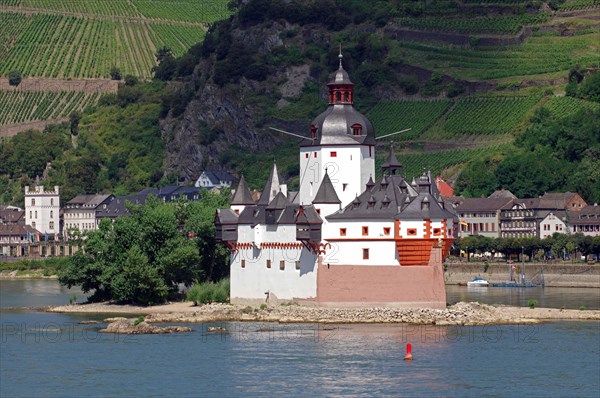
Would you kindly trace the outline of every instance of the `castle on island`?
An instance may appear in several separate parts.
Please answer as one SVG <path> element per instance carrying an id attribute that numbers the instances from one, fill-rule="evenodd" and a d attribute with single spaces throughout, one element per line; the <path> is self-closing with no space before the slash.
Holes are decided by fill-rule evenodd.
<path id="1" fill-rule="evenodd" d="M 426 173 L 409 181 L 403 177 L 402 167 L 392 149 L 382 167 L 382 177 L 375 179 L 375 133 L 371 122 L 354 108 L 354 85 L 343 68 L 340 54 L 340 64 L 330 84 L 327 109 L 313 120 L 307 135 L 300 143 L 300 177 L 299 192 L 288 191 L 274 165 L 259 200 L 254 201 L 243 176 L 234 194 L 230 208 L 217 210 L 215 217 L 217 239 L 225 243 L 231 252 L 230 297 L 232 302 L 254 304 L 276 299 L 325 306 L 355 306 L 359 305 L 445 308 L 446 298 L 442 264 L 458 232 L 458 217 L 446 208 L 431 174 Z"/>

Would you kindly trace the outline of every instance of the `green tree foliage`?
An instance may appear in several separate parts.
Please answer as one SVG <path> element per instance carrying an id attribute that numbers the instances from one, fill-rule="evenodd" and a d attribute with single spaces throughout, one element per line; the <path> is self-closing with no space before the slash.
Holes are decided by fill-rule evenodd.
<path id="1" fill-rule="evenodd" d="M 516 137 L 515 143 L 516 149 L 502 158 L 495 160 L 491 158 L 476 161 L 467 166 L 456 183 L 460 193 L 470 196 L 487 196 L 496 189 L 503 188 L 508 189 L 519 197 L 535 197 L 546 192 L 557 191 L 570 191 L 577 192 L 588 202 L 600 202 L 600 123 L 600 112 L 596 110 L 583 110 L 563 118 L 541 107 L 532 118 L 530 127 Z"/>
<path id="2" fill-rule="evenodd" d="M 112 80 L 116 80 L 120 81 L 122 78 L 122 74 L 119 68 L 113 65 L 110 70 L 110 73 L 109 73 Z"/>
<path id="3" fill-rule="evenodd" d="M 179 284 L 190 286 L 195 282 L 220 280 L 228 275 L 228 251 L 216 242 L 213 221 L 216 208 L 228 206 L 229 191 L 219 195 L 204 191 L 201 202 L 189 202 L 181 200 L 170 203 L 164 203 L 154 197 L 150 197 L 145 206 L 135 205 L 130 206 L 131 216 L 118 218 L 115 222 L 102 221 L 98 230 L 87 233 L 83 241 L 85 249 L 77 252 L 59 274 L 60 283 L 69 287 L 78 286 L 86 293 L 93 291 L 90 301 L 112 300 L 117 302 L 147 305 L 161 303 L 179 293 Z"/>
<path id="4" fill-rule="evenodd" d="M 16 71 L 10 71 L 8 74 L 8 80 L 10 85 L 13 86 L 17 86 L 21 83 L 22 79 L 22 76 L 20 72 Z"/>

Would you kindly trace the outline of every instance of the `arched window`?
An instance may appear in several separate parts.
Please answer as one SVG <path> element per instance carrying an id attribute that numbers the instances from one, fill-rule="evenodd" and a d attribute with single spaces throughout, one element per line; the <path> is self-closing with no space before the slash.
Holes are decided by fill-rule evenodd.
<path id="1" fill-rule="evenodd" d="M 54 206 L 54 201 L 52 197 L 50 200 L 50 205 L 53 206 Z"/>
<path id="2" fill-rule="evenodd" d="M 350 93 L 351 92 L 347 91 L 345 93 L 345 102 L 350 102 Z"/>
<path id="3" fill-rule="evenodd" d="M 34 206 L 35 206 L 35 200 L 33 197 L 31 200 L 31 205 Z"/>
<path id="4" fill-rule="evenodd" d="M 336 102 L 340 102 L 341 100 L 341 94 L 338 90 L 335 95 L 336 95 Z"/>
<path id="5" fill-rule="evenodd" d="M 362 134 L 362 127 L 360 124 L 356 123 L 357 124 L 353 124 L 352 127 L 353 135 L 358 136 Z"/>

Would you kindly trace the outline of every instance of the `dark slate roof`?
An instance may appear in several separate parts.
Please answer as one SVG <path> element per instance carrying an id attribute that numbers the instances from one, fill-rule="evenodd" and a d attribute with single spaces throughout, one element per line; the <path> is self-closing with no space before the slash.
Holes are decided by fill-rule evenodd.
<path id="1" fill-rule="evenodd" d="M 540 199 L 540 207 L 544 208 L 561 209 L 565 209 L 567 206 L 569 201 L 573 199 L 577 194 L 569 192 L 562 193 L 545 193 Z"/>
<path id="2" fill-rule="evenodd" d="M 402 165 L 398 160 L 396 157 L 393 144 L 390 144 L 390 149 L 387 160 L 385 161 L 381 167 L 384 170 L 386 170 L 393 174 L 396 170 L 400 170 L 402 169 Z"/>
<path id="3" fill-rule="evenodd" d="M 513 201 L 507 198 L 489 199 L 491 198 L 465 198 L 460 205 L 456 207 L 456 212 L 481 211 L 497 211 L 512 203 Z"/>
<path id="4" fill-rule="evenodd" d="M 431 184 L 426 192 L 417 192 L 399 175 L 384 176 L 372 189 L 366 190 L 351 203 L 343 209 L 327 217 L 328 220 L 349 219 L 387 219 L 392 220 L 396 219 L 405 220 L 456 218 L 456 216 L 441 206 L 439 202 L 440 198 L 432 192 Z M 429 202 L 429 209 L 422 210 L 421 201 Z"/>
<path id="5" fill-rule="evenodd" d="M 330 177 L 327 172 L 327 170 L 323 179 L 315 197 L 312 203 L 319 204 L 341 204 L 341 201 L 338 196 L 332 184 Z"/>
<path id="6" fill-rule="evenodd" d="M 371 123 L 366 117 L 356 110 L 352 104 L 330 104 L 327 109 L 313 120 L 312 125 L 317 126 L 317 137 L 314 141 L 308 138 L 301 142 L 299 146 L 327 145 L 350 144 L 364 144 L 375 145 L 375 138 L 374 129 Z M 353 135 L 352 125 L 357 124 L 362 125 L 362 135 Z"/>
<path id="7" fill-rule="evenodd" d="M 101 208 L 97 214 L 99 218 L 113 218 L 130 215 L 129 209 L 127 208 L 127 204 L 135 204 L 144 205 L 148 196 L 149 195 L 135 194 L 136 195 L 121 196 L 115 197 L 111 202 L 107 203 L 106 208 Z"/>
<path id="8" fill-rule="evenodd" d="M 82 206 L 88 208 L 95 208 L 104 203 L 106 203 L 114 197 L 110 194 L 98 194 L 96 195 L 79 195 L 77 196 L 67 203 L 66 207 L 77 207 Z"/>
<path id="9" fill-rule="evenodd" d="M 219 224 L 237 224 L 238 222 L 239 216 L 232 210 L 228 208 L 224 208 L 226 209 L 217 209 L 216 212 L 215 221 Z"/>
<path id="10" fill-rule="evenodd" d="M 265 186 L 259 199 L 257 203 L 259 205 L 268 205 L 280 191 L 280 183 L 281 179 L 278 173 L 277 169 L 276 164 L 274 164 L 270 174 Z"/>
<path id="11" fill-rule="evenodd" d="M 266 208 L 270 210 L 278 210 L 283 209 L 287 206 L 291 204 L 286 197 L 282 192 L 279 192 L 267 206 Z"/>
<path id="12" fill-rule="evenodd" d="M 242 176 L 236 190 L 231 202 L 232 205 L 251 205 L 255 203 L 253 199 L 245 179 L 244 176 Z"/>
<path id="13" fill-rule="evenodd" d="M 0 210 L 0 224 L 4 223 L 6 224 L 10 224 L 25 223 L 25 211 L 16 209 L 6 209 L 4 210 Z"/>
<path id="14" fill-rule="evenodd" d="M 233 182 L 235 180 L 233 176 L 229 173 L 227 171 L 217 170 L 204 170 L 203 173 L 211 182 L 214 185 L 218 185 L 223 181 L 229 181 Z"/>
<path id="15" fill-rule="evenodd" d="M 578 212 L 580 217 L 580 218 L 589 217 L 595 217 L 600 219 L 600 206 L 596 204 L 592 205 L 589 205 L 583 208 Z"/>
<path id="16" fill-rule="evenodd" d="M 517 199 L 517 197 L 508 190 L 502 189 L 501 190 L 497 190 L 490 195 L 489 194 L 488 198 L 493 199 Z"/>

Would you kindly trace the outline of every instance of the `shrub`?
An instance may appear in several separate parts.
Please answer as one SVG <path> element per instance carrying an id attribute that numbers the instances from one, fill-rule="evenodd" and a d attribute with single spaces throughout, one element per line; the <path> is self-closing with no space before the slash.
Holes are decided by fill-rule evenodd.
<path id="1" fill-rule="evenodd" d="M 69 297 L 69 303 L 72 305 L 76 303 L 77 302 L 77 298 L 75 294 L 74 294 Z"/>
<path id="2" fill-rule="evenodd" d="M 267 304 L 264 304 L 264 303 L 260 305 L 260 309 L 263 310 L 267 309 L 268 305 L 267 307 Z"/>
<path id="3" fill-rule="evenodd" d="M 124 81 L 125 79 L 125 84 L 128 86 L 134 86 L 138 83 L 138 79 L 136 76 L 130 75 L 126 75 Z"/>
<path id="4" fill-rule="evenodd" d="M 8 80 L 10 85 L 13 86 L 17 86 L 21 83 L 22 79 L 22 76 L 20 72 L 16 71 L 10 71 L 8 74 Z"/>
<path id="5" fill-rule="evenodd" d="M 122 79 L 122 75 L 120 70 L 118 67 L 114 66 L 112 66 L 109 72 L 112 80 L 120 80 Z"/>
<path id="6" fill-rule="evenodd" d="M 247 306 L 240 311 L 245 314 L 249 314 L 253 312 L 253 308 L 251 306 Z"/>
<path id="7" fill-rule="evenodd" d="M 206 282 L 199 284 L 194 284 L 187 294 L 187 300 L 192 301 L 195 305 L 219 302 L 224 303 L 228 302 L 229 296 L 229 279 L 224 279 L 216 283 Z"/>
<path id="8" fill-rule="evenodd" d="M 588 309 L 587 308 L 585 305 L 581 305 L 579 308 L 580 311 L 584 311 Z"/>
<path id="9" fill-rule="evenodd" d="M 144 316 L 140 316 L 134 321 L 133 325 L 136 326 L 140 324 L 142 322 L 144 322 L 145 318 Z"/>
<path id="10" fill-rule="evenodd" d="M 533 309 L 538 305 L 538 301 L 534 299 L 530 299 L 529 298 L 528 303 L 529 308 Z"/>

